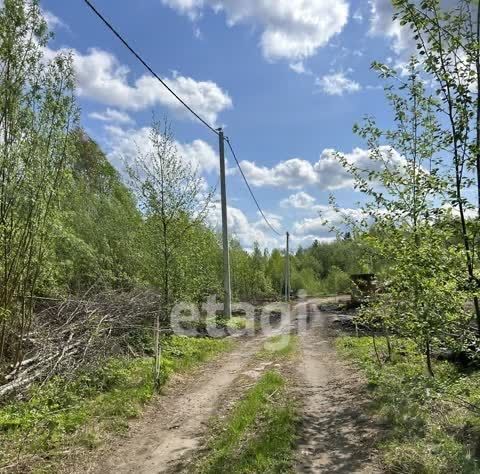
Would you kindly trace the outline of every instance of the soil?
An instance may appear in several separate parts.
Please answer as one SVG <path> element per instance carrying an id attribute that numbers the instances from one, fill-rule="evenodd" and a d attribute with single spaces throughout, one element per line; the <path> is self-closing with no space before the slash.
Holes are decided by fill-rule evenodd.
<path id="1" fill-rule="evenodd" d="M 296 464 L 296 473 L 365 473 L 372 474 L 382 472 L 376 461 L 375 443 L 382 429 L 370 413 L 370 402 L 365 390 L 365 384 L 356 370 L 338 357 L 333 344 L 336 333 L 331 323 L 337 315 L 320 312 L 316 302 L 311 302 L 297 309 L 299 313 L 307 316 L 307 330 L 302 332 L 300 337 L 302 354 L 299 360 L 300 383 L 298 389 L 302 397 L 302 414 Z"/>
<path id="2" fill-rule="evenodd" d="M 319 299 L 297 304 L 294 309 L 291 327 L 284 329 L 299 334 L 300 353 L 293 371 L 289 367 L 288 374 L 296 388 L 296 393 L 301 405 L 298 446 L 294 471 L 301 473 L 378 473 L 382 470 L 376 463 L 375 443 L 382 431 L 370 412 L 370 404 L 363 381 L 355 370 L 337 356 L 333 344 L 335 333 L 331 322 L 335 315 L 319 311 L 318 306 L 331 300 Z M 151 403 L 140 419 L 132 423 L 127 436 L 100 454 L 100 459 L 92 460 L 91 465 L 75 472 L 156 474 L 161 473 L 188 473 L 192 461 L 204 450 L 209 431 L 209 421 L 215 416 L 222 416 L 271 364 L 255 357 L 266 341 L 265 337 L 258 335 L 251 339 L 239 341 L 235 350 L 205 364 L 190 375 L 175 379 L 165 388 L 164 393 Z"/>

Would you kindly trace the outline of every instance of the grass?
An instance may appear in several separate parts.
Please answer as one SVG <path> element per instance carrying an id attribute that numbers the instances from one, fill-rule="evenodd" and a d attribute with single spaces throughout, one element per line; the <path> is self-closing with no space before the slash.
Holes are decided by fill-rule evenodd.
<path id="1" fill-rule="evenodd" d="M 295 401 L 289 392 L 287 379 L 277 371 L 267 371 L 246 393 L 234 406 L 226 420 L 214 420 L 213 429 L 213 436 L 207 448 L 208 455 L 198 463 L 195 472 L 203 474 L 220 474 L 225 472 L 240 473 L 281 473 L 291 472 L 297 429 L 297 409 Z M 268 339 L 261 351 L 256 354 L 256 359 L 287 362 L 297 353 L 298 337 L 293 335 L 278 335 Z"/>
<path id="2" fill-rule="evenodd" d="M 208 327 L 212 327 L 223 328 L 234 330 L 243 330 L 247 328 L 247 318 L 240 316 L 233 316 L 229 318 L 226 318 L 214 316 L 211 316 L 206 319 L 206 323 Z"/>
<path id="3" fill-rule="evenodd" d="M 0 408 L 0 472 L 7 466 L 13 466 L 22 472 L 52 472 L 65 454 L 96 448 L 110 433 L 126 431 L 128 419 L 136 417 L 142 412 L 142 408 L 154 395 L 151 358 L 118 358 L 109 360 L 102 368 L 80 374 L 72 380 L 56 377 L 43 386 L 33 387 L 27 401 L 12 402 Z M 230 341 L 213 339 L 198 339 L 173 336 L 163 341 L 163 379 L 167 380 L 172 373 L 186 370 L 231 347 Z"/>
<path id="4" fill-rule="evenodd" d="M 208 447 L 209 453 L 196 469 L 196 472 L 204 474 L 222 474 L 226 472 L 237 473 L 281 473 L 290 472 L 291 468 L 293 448 L 296 436 L 296 411 L 287 391 L 285 379 L 278 372 L 268 371 L 258 381 L 235 406 L 229 417 L 225 422 L 221 434 L 213 439 Z"/>
<path id="5" fill-rule="evenodd" d="M 425 369 L 425 360 L 415 349 L 413 344 L 404 340 L 394 340 L 395 351 L 393 361 L 380 366 L 377 361 L 370 337 L 342 337 L 337 340 L 337 348 L 346 357 L 356 362 L 366 375 L 375 403 L 376 411 L 387 422 L 388 432 L 380 447 L 386 472 L 412 474 L 459 474 L 480 473 L 480 372 L 462 373 L 454 364 L 444 361 L 434 361 L 435 378 L 429 377 Z M 386 353 L 385 342 L 378 340 L 377 345 L 380 353 Z"/>
<path id="6" fill-rule="evenodd" d="M 281 334 L 268 339 L 264 346 L 263 350 L 258 353 L 256 357 L 263 359 L 283 359 L 290 358 L 296 355 L 298 348 L 298 336 L 289 334 Z"/>

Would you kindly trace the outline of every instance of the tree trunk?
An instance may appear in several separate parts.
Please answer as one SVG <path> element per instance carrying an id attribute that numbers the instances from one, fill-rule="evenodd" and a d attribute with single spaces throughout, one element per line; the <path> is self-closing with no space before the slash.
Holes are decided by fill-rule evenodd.
<path id="1" fill-rule="evenodd" d="M 431 351 L 430 340 L 428 336 L 425 341 L 425 352 L 427 367 L 428 372 L 431 377 L 434 377 L 434 373 L 432 365 L 431 355 Z"/>

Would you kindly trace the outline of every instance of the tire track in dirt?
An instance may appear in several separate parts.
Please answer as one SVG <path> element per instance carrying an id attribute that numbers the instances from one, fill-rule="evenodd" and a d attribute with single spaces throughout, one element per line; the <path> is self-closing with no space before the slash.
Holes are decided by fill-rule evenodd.
<path id="1" fill-rule="evenodd" d="M 207 422 L 221 403 L 222 395 L 232 384 L 238 376 L 248 368 L 253 357 L 262 346 L 264 339 L 257 336 L 255 339 L 241 341 L 233 351 L 222 355 L 217 359 L 206 364 L 183 382 L 168 385 L 161 396 L 149 406 L 139 421 L 133 424 L 128 436 L 91 471 L 97 473 L 118 473 L 153 474 L 183 471 L 177 471 L 175 466 L 180 460 L 189 458 L 199 449 L 207 431 Z"/>
<path id="2" fill-rule="evenodd" d="M 294 332 L 298 334 L 300 349 L 296 374 L 292 374 L 291 380 L 297 387 L 297 396 L 302 406 L 295 471 L 301 473 L 362 473 L 375 474 L 383 471 L 376 465 L 374 445 L 381 430 L 369 413 L 369 401 L 363 382 L 356 371 L 338 357 L 332 343 L 336 334 L 329 324 L 334 315 L 319 311 L 317 305 L 329 300 L 319 299 L 297 304 L 294 308 L 291 327 L 285 327 L 276 333 Z M 143 417 L 133 423 L 128 435 L 114 448 L 103 454 L 103 460 L 85 471 L 98 473 L 129 473 L 148 474 L 189 472 L 189 467 L 204 447 L 208 432 L 208 423 L 212 416 L 223 414 L 267 368 L 254 357 L 270 335 L 240 341 L 235 349 L 204 365 L 191 374 L 168 384 L 161 396 L 147 407 Z"/>
<path id="3" fill-rule="evenodd" d="M 299 473 L 358 473 L 373 474 L 383 472 L 376 464 L 374 446 L 381 429 L 369 413 L 369 400 L 364 388 L 364 383 L 355 371 L 339 358 L 333 346 L 335 333 L 330 324 L 333 315 L 318 310 L 318 304 L 326 300 L 318 300 L 297 305 L 296 310 L 298 323 L 304 329 L 299 331 L 301 355 L 299 366 L 299 391 L 303 406 L 295 470 Z"/>

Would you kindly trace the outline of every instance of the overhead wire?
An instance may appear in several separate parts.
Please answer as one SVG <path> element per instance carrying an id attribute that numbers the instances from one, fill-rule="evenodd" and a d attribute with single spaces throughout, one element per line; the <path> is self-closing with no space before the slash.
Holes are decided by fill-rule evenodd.
<path id="1" fill-rule="evenodd" d="M 83 0 L 87 5 L 95 14 L 148 71 L 179 101 L 182 105 L 212 132 L 219 137 L 220 132 L 211 125 L 192 108 L 164 81 L 142 57 L 127 41 L 118 31 L 89 0 Z M 279 236 L 283 236 L 269 221 L 261 208 L 257 199 L 245 175 L 237 158 L 229 138 L 225 137 L 225 140 L 228 145 L 233 157 L 242 176 L 253 200 L 255 203 L 262 217 L 270 229 Z"/>
<path id="2" fill-rule="evenodd" d="M 255 203 L 261 215 L 266 223 L 270 228 L 273 232 L 279 236 L 283 235 L 276 229 L 273 226 L 269 221 L 262 210 L 256 197 L 248 181 L 238 160 L 230 140 L 230 138 L 226 137 L 225 140 L 227 143 L 234 159 L 241 174 L 249 191 L 251 196 Z"/>
<path id="3" fill-rule="evenodd" d="M 133 48 L 113 26 L 97 9 L 89 0 L 83 0 L 89 7 L 124 45 L 137 59 L 177 100 L 201 122 L 209 129 L 218 136 L 219 132 L 195 111 L 171 88 Z"/>

